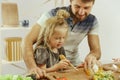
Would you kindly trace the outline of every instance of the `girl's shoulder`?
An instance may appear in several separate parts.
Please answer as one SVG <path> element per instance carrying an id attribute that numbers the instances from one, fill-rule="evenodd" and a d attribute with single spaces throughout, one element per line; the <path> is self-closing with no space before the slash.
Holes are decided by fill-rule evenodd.
<path id="1" fill-rule="evenodd" d="M 47 52 L 47 48 L 43 46 L 37 46 L 34 51 L 35 52 Z"/>
<path id="2" fill-rule="evenodd" d="M 58 49 L 59 53 L 65 55 L 66 57 L 64 47 L 62 47 Z"/>

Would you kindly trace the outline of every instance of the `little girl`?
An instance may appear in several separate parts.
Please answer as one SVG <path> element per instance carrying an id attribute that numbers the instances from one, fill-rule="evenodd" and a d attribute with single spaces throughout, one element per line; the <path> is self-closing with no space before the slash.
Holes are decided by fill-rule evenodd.
<path id="1" fill-rule="evenodd" d="M 69 64 L 69 61 L 67 60 L 62 60 L 60 61 L 59 55 L 61 54 L 65 55 L 65 52 L 63 47 L 62 47 L 67 36 L 68 32 L 68 26 L 66 21 L 64 20 L 69 17 L 69 13 L 67 11 L 63 10 L 59 10 L 56 15 L 56 16 L 50 18 L 46 21 L 44 30 L 43 31 L 41 36 L 40 34 L 40 38 L 39 36 L 37 43 L 37 47 L 35 49 L 34 55 L 36 63 L 39 67 L 41 67 L 45 65 L 46 65 L 46 72 L 50 72 L 59 70 L 60 69 L 66 68 Z"/>

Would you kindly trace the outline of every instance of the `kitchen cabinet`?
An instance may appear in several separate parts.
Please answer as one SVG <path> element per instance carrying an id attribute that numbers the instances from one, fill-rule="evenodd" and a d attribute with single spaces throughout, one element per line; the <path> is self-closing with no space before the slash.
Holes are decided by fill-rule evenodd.
<path id="1" fill-rule="evenodd" d="M 30 27 L 0 27 L 0 50 L 1 48 L 0 53 L 1 65 L 0 69 L 1 67 L 1 74 L 10 74 L 8 73 L 13 74 L 24 74 L 25 72 L 25 70 L 26 68 L 23 60 L 17 61 L 9 61 L 7 60 L 6 51 L 6 40 L 5 42 L 6 38 L 11 37 L 19 37 L 23 39 L 21 40 L 23 40 L 25 36 L 28 32 L 30 29 Z M 21 46 L 22 48 L 22 45 Z"/>

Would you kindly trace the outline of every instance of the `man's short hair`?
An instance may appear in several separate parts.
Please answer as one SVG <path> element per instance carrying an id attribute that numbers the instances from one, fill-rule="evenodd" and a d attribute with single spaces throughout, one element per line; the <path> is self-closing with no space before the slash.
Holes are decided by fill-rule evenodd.
<path id="1" fill-rule="evenodd" d="M 85 3 L 89 2 L 93 2 L 94 5 L 95 0 L 80 0 Z M 69 1 L 74 1 L 72 0 L 71 0 Z"/>
<path id="2" fill-rule="evenodd" d="M 95 0 L 80 0 L 85 3 L 88 2 L 93 2 L 94 5 Z"/>

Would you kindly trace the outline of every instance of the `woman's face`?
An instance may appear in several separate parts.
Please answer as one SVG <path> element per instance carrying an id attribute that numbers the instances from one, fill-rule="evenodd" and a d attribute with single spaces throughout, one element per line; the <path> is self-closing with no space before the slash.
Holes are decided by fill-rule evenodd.
<path id="1" fill-rule="evenodd" d="M 89 15 L 93 5 L 93 2 L 88 2 L 84 3 L 80 0 L 71 0 L 70 2 L 72 11 L 76 18 L 80 20 L 78 21 L 82 21 Z"/>

